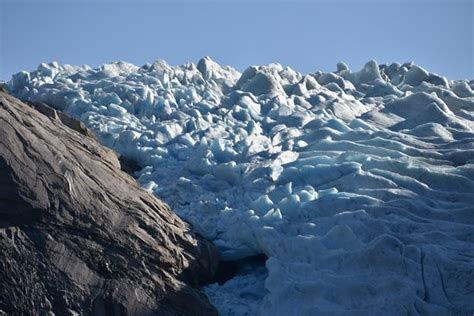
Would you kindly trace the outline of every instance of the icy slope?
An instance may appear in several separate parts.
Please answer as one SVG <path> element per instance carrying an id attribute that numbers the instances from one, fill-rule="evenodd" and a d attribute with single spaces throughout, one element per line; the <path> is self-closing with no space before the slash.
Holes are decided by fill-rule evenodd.
<path id="1" fill-rule="evenodd" d="M 474 308 L 474 81 L 448 81 L 413 64 L 378 65 L 375 61 L 369 61 L 361 71 L 352 72 L 341 62 L 335 72 L 303 75 L 277 64 L 248 68 L 243 74 L 205 58 L 198 63 L 172 67 L 161 61 L 140 67 L 121 62 L 104 65 L 97 69 L 55 64 L 41 64 L 36 71 L 16 73 L 8 84 L 11 91 L 20 98 L 47 102 L 82 120 L 96 132 L 102 142 L 140 163 L 143 168 L 137 175 L 139 182 L 167 202 L 200 233 L 214 241 L 224 259 L 231 260 L 263 253 L 268 256 L 266 270 L 258 269 L 230 280 L 222 286 L 212 285 L 207 293 L 223 314 L 314 315 L 319 313 L 352 314 L 419 314 L 434 313 L 472 314 Z"/>

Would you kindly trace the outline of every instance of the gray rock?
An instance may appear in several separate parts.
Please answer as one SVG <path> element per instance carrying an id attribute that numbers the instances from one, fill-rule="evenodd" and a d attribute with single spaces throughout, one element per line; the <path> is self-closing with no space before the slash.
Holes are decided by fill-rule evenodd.
<path id="1" fill-rule="evenodd" d="M 120 164 L 115 154 L 101 145 L 86 133 L 68 127 L 84 128 L 69 122 L 67 127 L 59 114 L 41 106 L 43 114 L 5 93 L 0 93 L 0 314 L 73 315 L 215 315 L 216 311 L 197 287 L 211 280 L 217 268 L 217 253 L 213 245 L 192 233 L 189 226 L 175 215 L 168 206 L 138 186 L 133 178 L 120 170 Z"/>

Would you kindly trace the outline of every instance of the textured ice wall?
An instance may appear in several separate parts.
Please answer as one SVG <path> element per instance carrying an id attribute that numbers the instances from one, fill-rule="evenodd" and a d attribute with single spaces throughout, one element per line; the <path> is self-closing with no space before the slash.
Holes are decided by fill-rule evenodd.
<path id="1" fill-rule="evenodd" d="M 16 73 L 8 84 L 14 94 L 23 99 L 45 101 L 80 119 L 96 132 L 102 142 L 122 154 L 139 162 L 143 169 L 136 175 L 140 183 L 166 201 L 197 230 L 218 245 L 223 258 L 230 260 L 263 253 L 268 256 L 267 271 L 257 270 L 238 277 L 221 286 L 212 285 L 206 290 L 223 314 L 305 315 L 330 314 L 473 314 L 474 305 L 474 81 L 450 81 L 411 63 L 382 65 L 370 60 L 358 73 L 339 63 L 335 72 L 303 75 L 277 64 L 248 68 L 243 74 L 205 58 L 198 63 L 172 67 L 161 61 L 139 67 L 123 62 L 107 64 L 95 69 L 53 63 L 40 65 L 36 71 Z"/>

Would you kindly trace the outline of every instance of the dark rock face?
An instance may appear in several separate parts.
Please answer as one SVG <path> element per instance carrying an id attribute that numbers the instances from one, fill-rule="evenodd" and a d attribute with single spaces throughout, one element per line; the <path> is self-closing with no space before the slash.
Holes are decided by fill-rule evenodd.
<path id="1" fill-rule="evenodd" d="M 120 170 L 120 164 L 115 154 L 99 144 L 85 132 L 78 132 L 64 125 L 60 115 L 40 106 L 45 115 L 5 93 L 0 93 L 0 314 L 71 315 L 215 315 L 215 310 L 203 294 L 195 288 L 212 279 L 217 267 L 217 252 L 211 244 L 191 233 L 187 224 L 182 221 L 160 200 L 138 187 L 133 178 Z"/>

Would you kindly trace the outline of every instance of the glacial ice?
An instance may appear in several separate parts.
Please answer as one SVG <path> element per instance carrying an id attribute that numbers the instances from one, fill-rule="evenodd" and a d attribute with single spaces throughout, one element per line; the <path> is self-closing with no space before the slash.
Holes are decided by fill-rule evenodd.
<path id="1" fill-rule="evenodd" d="M 110 63 L 95 69 L 85 66 L 41 64 L 36 71 L 16 73 L 7 84 L 12 93 L 23 99 L 46 102 L 85 122 L 98 136 L 101 142 L 140 164 L 142 169 L 135 174 L 140 184 L 170 204 L 177 213 L 218 246 L 223 260 L 233 260 L 260 254 L 267 255 L 266 270 L 256 268 L 221 285 L 213 284 L 205 289 L 210 299 L 224 315 L 249 315 L 388 314 L 445 314 L 472 315 L 474 309 L 474 80 L 447 80 L 412 63 L 383 65 L 371 60 L 359 71 L 351 71 L 345 63 L 338 63 L 336 72 L 317 72 L 304 75 L 278 64 L 248 67 L 242 74 L 230 67 L 221 66 L 207 57 L 198 62 L 172 67 L 162 60 L 139 67 L 123 62 Z"/>

